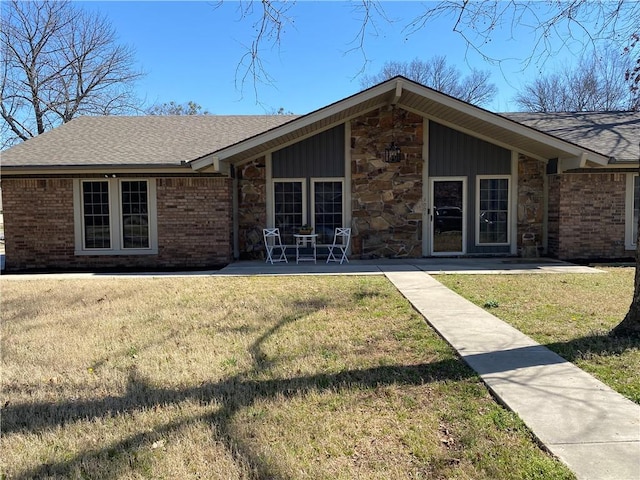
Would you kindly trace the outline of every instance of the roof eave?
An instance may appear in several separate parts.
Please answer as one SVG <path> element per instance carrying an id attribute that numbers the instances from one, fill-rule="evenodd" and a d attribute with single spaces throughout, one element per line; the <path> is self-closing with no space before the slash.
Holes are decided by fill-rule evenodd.
<path id="1" fill-rule="evenodd" d="M 385 94 L 392 90 L 394 96 L 379 103 L 375 107 L 391 103 L 397 96 L 397 89 L 400 79 L 392 83 L 393 88 L 389 87 L 391 81 L 380 84 L 364 91 L 300 117 L 275 128 L 230 146 L 221 149 L 189 162 L 193 169 L 199 171 L 214 164 L 214 159 L 224 160 L 283 136 L 314 124 L 354 106 Z"/>
<path id="2" fill-rule="evenodd" d="M 416 83 L 403 77 L 394 78 L 303 116 L 268 131 L 188 162 L 196 172 L 211 167 L 219 171 L 232 158 L 253 149 L 259 149 L 261 145 L 305 128 L 334 116 L 338 116 L 346 110 L 379 98 L 380 101 L 357 113 L 361 114 L 374 108 L 386 105 L 402 104 L 403 90 L 419 95 L 482 121 L 552 148 L 557 152 L 557 157 L 570 158 L 578 158 L 600 165 L 608 165 L 610 158 L 606 156 L 510 119 Z M 537 158 L 549 159 L 534 152 L 521 152 L 533 154 Z M 345 116 L 342 121 L 346 121 L 349 116 Z M 516 146 L 513 150 L 520 151 Z"/>
<path id="3" fill-rule="evenodd" d="M 191 170 L 188 164 L 184 162 L 180 164 L 171 163 L 167 164 L 153 164 L 149 165 L 139 164 L 112 164 L 90 165 L 18 165 L 2 166 L 2 176 L 29 174 L 29 175 L 50 173 L 55 174 L 62 174 L 85 173 L 89 172 L 98 173 L 111 173 L 119 171 L 125 171 L 128 173 L 141 173 L 154 172 L 169 173 L 174 172 L 189 173 Z"/>

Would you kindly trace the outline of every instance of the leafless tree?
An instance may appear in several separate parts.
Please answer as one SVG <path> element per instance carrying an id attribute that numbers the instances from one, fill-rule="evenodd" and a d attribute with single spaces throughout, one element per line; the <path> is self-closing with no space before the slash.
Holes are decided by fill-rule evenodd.
<path id="1" fill-rule="evenodd" d="M 430 60 L 424 61 L 417 58 L 409 62 L 387 61 L 380 72 L 374 75 L 366 75 L 361 78 L 361 87 L 369 87 L 398 75 L 400 75 L 470 103 L 478 105 L 483 105 L 492 101 L 497 92 L 496 86 L 489 82 L 490 72 L 473 69 L 469 75 L 463 76 L 459 69 L 452 65 L 448 65 L 445 56 L 433 56 Z"/>
<path id="2" fill-rule="evenodd" d="M 526 111 L 546 112 L 615 111 L 627 111 L 640 109 L 637 97 L 629 86 L 624 74 L 631 69 L 631 62 L 628 56 L 623 55 L 609 46 L 598 53 L 591 53 L 580 58 L 575 66 L 565 66 L 558 72 L 553 72 L 539 77 L 524 86 L 515 99 L 518 105 Z"/>
<path id="3" fill-rule="evenodd" d="M 142 74 L 134 69 L 134 55 L 130 48 L 117 44 L 114 30 L 104 17 L 81 10 L 66 0 L 22 1 L 13 0 L 3 2 L 0 23 L 0 49 L 1 57 L 0 86 L 2 125 L 0 130 L 4 146 L 33 137 L 80 114 L 92 115 L 115 114 L 131 111 L 137 104 L 132 88 L 134 83 Z"/>
<path id="4" fill-rule="evenodd" d="M 544 65 L 547 60 L 570 48 L 575 53 L 584 52 L 599 46 L 603 41 L 607 43 L 614 42 L 620 46 L 620 51 L 629 46 L 632 36 L 639 33 L 640 3 L 636 0 L 582 0 L 533 2 L 529 0 L 480 0 L 476 1 L 460 0 L 443 0 L 426 5 L 421 14 L 412 19 L 407 19 L 402 34 L 408 36 L 429 26 L 436 20 L 450 22 L 451 29 L 463 38 L 469 51 L 474 51 L 491 64 L 499 64 L 508 59 L 492 55 L 490 47 L 497 31 L 510 31 L 512 37 L 530 46 L 529 54 L 521 60 L 523 69 L 530 64 Z M 263 52 L 270 48 L 278 48 L 284 40 L 287 28 L 293 26 L 295 18 L 295 0 L 270 1 L 241 0 L 238 7 L 241 18 L 252 21 L 255 33 L 238 65 L 236 76 L 237 85 L 242 88 L 247 80 L 253 80 L 254 89 L 258 83 L 272 83 L 272 79 L 262 62 Z M 385 11 L 385 4 L 379 0 L 351 0 L 354 19 L 353 41 L 348 51 L 357 50 L 363 54 L 363 69 L 367 62 L 366 47 L 368 36 L 378 34 L 381 25 L 392 21 Z M 637 59 L 640 45 L 634 43 L 635 51 L 629 55 Z"/>
<path id="5" fill-rule="evenodd" d="M 150 115 L 209 115 L 210 111 L 204 110 L 202 106 L 192 101 L 189 101 L 183 104 L 180 104 L 174 101 L 170 101 L 161 104 L 157 104 L 147 109 L 146 113 Z"/>

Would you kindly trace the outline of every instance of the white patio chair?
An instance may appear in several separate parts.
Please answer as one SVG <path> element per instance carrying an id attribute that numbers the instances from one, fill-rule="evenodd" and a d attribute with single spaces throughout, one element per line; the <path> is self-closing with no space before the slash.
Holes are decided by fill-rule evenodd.
<path id="1" fill-rule="evenodd" d="M 283 262 L 288 263 L 286 255 L 286 246 L 282 245 L 279 228 L 265 228 L 263 230 L 264 242 L 267 254 L 266 262 L 270 262 L 272 264 L 275 262 Z"/>
<path id="2" fill-rule="evenodd" d="M 342 265 L 345 260 L 348 264 L 347 251 L 349 247 L 351 232 L 351 228 L 336 228 L 333 243 L 327 246 L 329 253 L 326 264 L 332 261 L 338 262 Z M 339 258 L 335 256 L 336 254 L 340 257 Z"/>

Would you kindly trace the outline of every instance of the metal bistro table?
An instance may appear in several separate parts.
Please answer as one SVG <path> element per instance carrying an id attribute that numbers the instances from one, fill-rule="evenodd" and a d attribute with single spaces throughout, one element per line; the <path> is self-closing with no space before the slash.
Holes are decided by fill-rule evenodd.
<path id="1" fill-rule="evenodd" d="M 316 264 L 316 244 L 317 234 L 294 234 L 294 238 L 296 239 L 296 262 L 297 264 L 302 261 L 312 261 Z M 312 250 L 309 252 L 308 250 Z"/>

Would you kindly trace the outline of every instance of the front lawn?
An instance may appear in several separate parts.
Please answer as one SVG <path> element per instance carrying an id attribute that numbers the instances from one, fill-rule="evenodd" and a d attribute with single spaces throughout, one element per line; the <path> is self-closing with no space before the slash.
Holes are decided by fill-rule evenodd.
<path id="1" fill-rule="evenodd" d="M 564 479 L 575 478 L 563 465 L 541 450 L 520 420 L 493 400 L 480 380 L 428 326 L 384 277 L 319 277 L 189 278 L 2 281 L 2 427 L 0 468 L 7 479 L 50 478 L 373 479 L 385 478 L 472 479 Z"/>
<path id="2" fill-rule="evenodd" d="M 633 294 L 634 268 L 612 268 L 603 268 L 604 274 L 466 275 L 440 275 L 436 277 L 439 281 L 570 361 L 635 402 L 640 404 L 640 340 L 618 339 L 608 336 L 609 331 L 623 319 L 629 307 Z"/>

